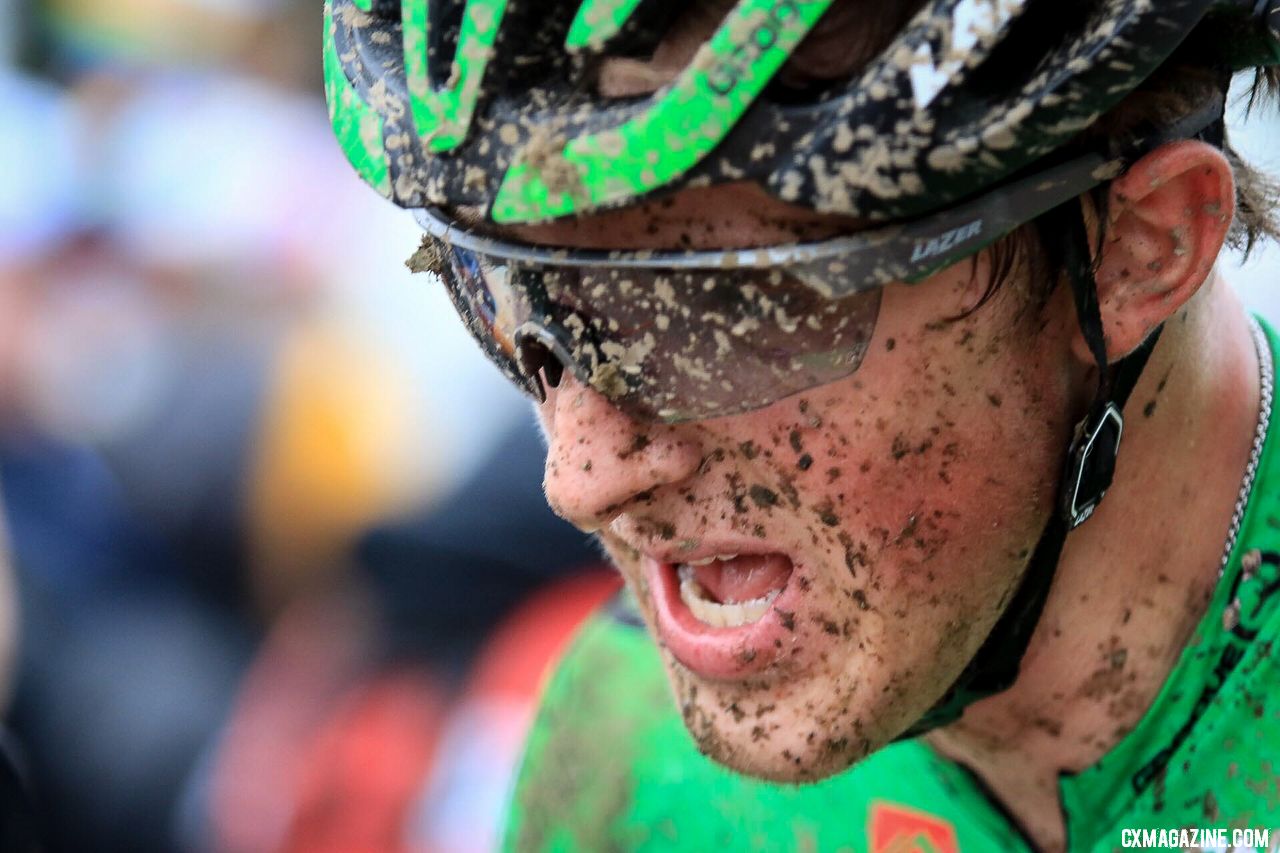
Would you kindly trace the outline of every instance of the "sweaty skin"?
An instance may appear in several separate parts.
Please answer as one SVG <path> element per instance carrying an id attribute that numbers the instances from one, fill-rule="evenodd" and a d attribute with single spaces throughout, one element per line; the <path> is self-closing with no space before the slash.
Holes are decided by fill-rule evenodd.
<path id="1" fill-rule="evenodd" d="M 640 424 L 568 376 L 540 409 L 549 444 L 545 485 L 551 506 L 582 529 L 596 531 L 636 596 L 658 643 L 665 646 L 646 561 L 679 562 L 682 554 L 701 551 L 779 553 L 792 560 L 797 599 L 785 619 L 788 635 L 750 678 L 706 678 L 663 648 L 668 675 L 687 725 L 705 753 L 746 773 L 782 780 L 811 780 L 842 770 L 893 738 L 934 702 L 981 642 L 1022 573 L 1049 514 L 1070 429 L 1092 396 L 1097 381 L 1065 287 L 1058 288 L 1042 311 L 1027 310 L 1023 271 L 991 302 L 966 315 L 983 291 L 989 269 L 961 263 L 916 286 L 887 287 L 870 351 L 855 375 L 748 414 L 673 426 Z M 1167 319 L 1167 329 L 1129 405 L 1116 482 L 1096 516 L 1068 539 L 1045 613 L 1014 688 L 973 707 L 960 722 L 932 736 L 935 746 L 975 770 L 1041 849 L 1060 850 L 1064 842 L 1055 777 L 1094 762 L 1142 717 L 1202 612 L 1213 585 L 1257 416 L 1257 368 L 1245 315 L 1213 268 L 1230 215 L 1233 192 L 1229 168 L 1218 152 L 1198 143 L 1178 143 L 1151 154 L 1113 186 L 1109 235 L 1097 278 L 1111 357 L 1133 350 L 1152 327 Z M 715 189 L 683 194 L 651 214 L 641 229 L 635 212 L 518 231 L 516 236 L 564 245 L 679 246 L 689 224 L 714 211 L 724 245 L 761 244 L 786 231 L 786 209 L 761 197 L 747 205 Z"/>

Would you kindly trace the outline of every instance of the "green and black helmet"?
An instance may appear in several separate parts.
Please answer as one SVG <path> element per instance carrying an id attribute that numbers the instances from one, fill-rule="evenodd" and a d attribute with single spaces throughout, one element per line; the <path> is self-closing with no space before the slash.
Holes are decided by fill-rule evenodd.
<path id="1" fill-rule="evenodd" d="M 592 79 L 601 56 L 643 56 L 650 53 L 685 4 L 634 0 L 328 0 L 325 41 L 327 92 L 334 125 L 347 155 L 367 182 L 403 208 L 469 205 L 499 224 L 534 222 L 621 206 L 679 188 L 751 179 L 784 202 L 879 222 L 914 217 L 945 207 L 1001 181 L 1070 141 L 1137 86 L 1181 46 L 1198 51 L 1219 66 L 1236 69 L 1280 62 L 1280 0 L 1096 0 L 1067 4 L 1045 0 L 929 0 L 881 55 L 852 79 L 809 91 L 783 86 L 777 74 L 834 0 L 739 0 L 681 74 L 649 97 L 602 99 Z"/>

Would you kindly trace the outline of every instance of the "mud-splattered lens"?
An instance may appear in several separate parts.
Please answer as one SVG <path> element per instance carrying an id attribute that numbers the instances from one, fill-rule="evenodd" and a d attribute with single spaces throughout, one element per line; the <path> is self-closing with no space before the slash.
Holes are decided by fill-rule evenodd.
<path id="1" fill-rule="evenodd" d="M 475 253 L 434 241 L 438 256 L 447 260 L 435 270 L 446 285 L 453 303 L 472 335 L 487 355 L 507 377 L 531 395 L 540 398 L 542 393 L 536 379 L 521 369 L 517 356 L 515 331 L 528 313 L 520 294 L 508 285 L 509 275 L 506 265 L 500 262 L 493 263 Z"/>
<path id="2" fill-rule="evenodd" d="M 838 300 L 827 300 L 782 271 L 666 272 L 577 269 L 544 273 L 547 314 L 567 353 L 566 365 L 578 378 L 638 417 L 671 422 L 727 415 L 762 407 L 794 393 L 841 378 L 856 370 L 873 332 L 880 299 L 879 289 Z"/>
<path id="3" fill-rule="evenodd" d="M 537 346 L 551 353 L 580 380 L 638 418 L 673 422 L 722 416 L 760 408 L 792 394 L 845 377 L 858 367 L 873 333 L 880 303 L 879 288 L 836 299 L 823 296 L 809 283 L 783 269 L 674 270 L 561 267 L 491 259 L 474 252 L 440 244 L 440 255 L 450 259 L 445 277 L 454 302 L 477 341 L 507 375 L 535 396 L 540 396 L 536 378 L 522 365 L 521 346 Z"/>

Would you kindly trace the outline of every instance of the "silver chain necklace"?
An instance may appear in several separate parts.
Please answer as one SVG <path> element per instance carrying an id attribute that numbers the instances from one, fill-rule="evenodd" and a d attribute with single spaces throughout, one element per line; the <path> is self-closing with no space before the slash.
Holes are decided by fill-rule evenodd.
<path id="1" fill-rule="evenodd" d="M 1235 546 L 1256 475 L 1270 420 L 1273 397 L 1274 366 L 1269 341 L 1259 322 L 1251 314 L 1249 319 L 1259 363 L 1260 385 L 1260 409 L 1249 460 L 1246 467 L 1228 531 L 1219 572 L 1219 580 L 1223 576 Z"/>

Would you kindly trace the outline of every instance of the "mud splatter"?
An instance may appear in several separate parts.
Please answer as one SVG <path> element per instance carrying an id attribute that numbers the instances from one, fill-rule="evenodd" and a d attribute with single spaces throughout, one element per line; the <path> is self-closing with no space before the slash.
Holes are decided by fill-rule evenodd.
<path id="1" fill-rule="evenodd" d="M 770 489 L 761 485 L 757 484 L 750 487 L 749 494 L 753 502 L 762 509 L 768 509 L 776 506 L 779 502 L 778 494 Z"/>

